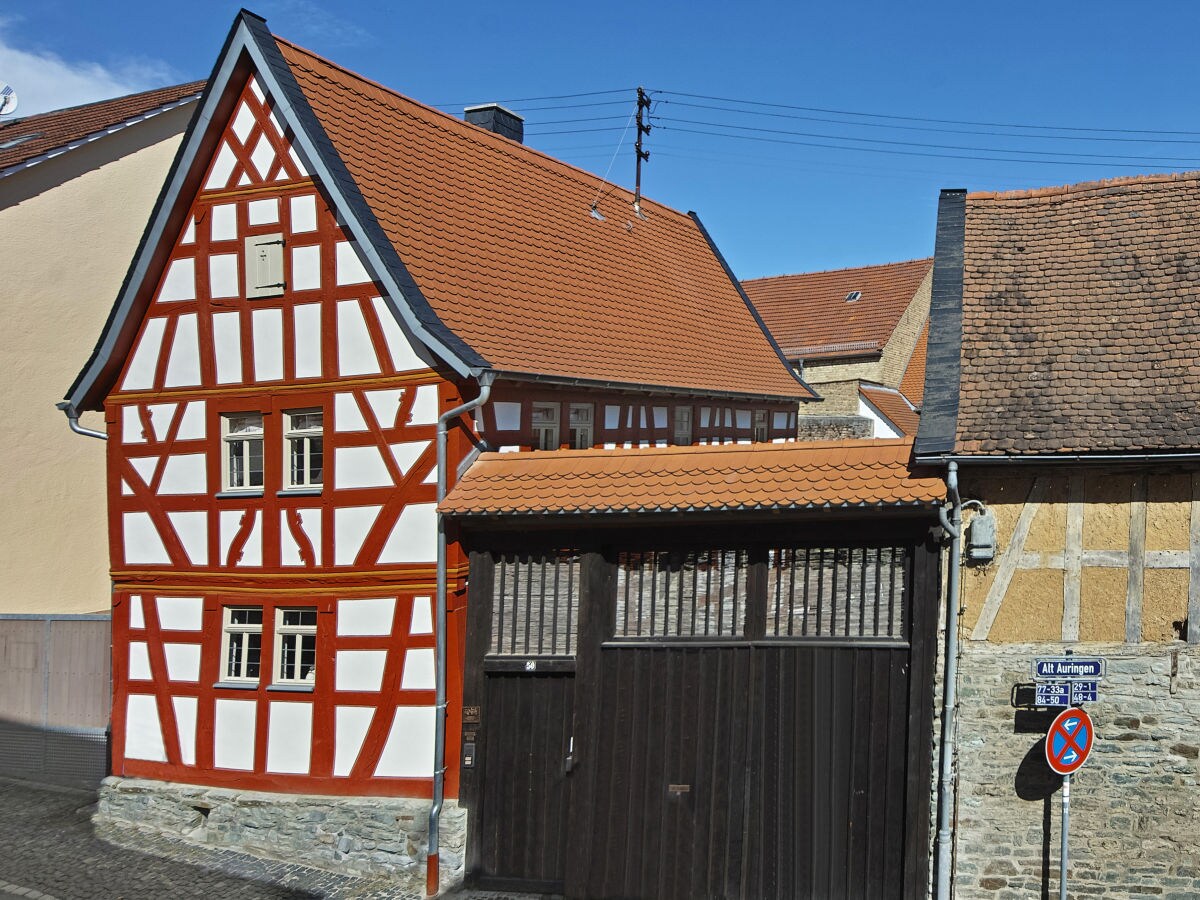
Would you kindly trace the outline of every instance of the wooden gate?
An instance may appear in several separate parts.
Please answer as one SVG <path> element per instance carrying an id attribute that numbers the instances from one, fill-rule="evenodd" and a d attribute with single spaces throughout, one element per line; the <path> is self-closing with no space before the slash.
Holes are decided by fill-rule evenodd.
<path id="1" fill-rule="evenodd" d="M 922 895 L 927 871 L 933 660 L 938 579 L 936 548 L 926 527 L 909 524 L 870 536 L 824 530 L 819 544 L 801 531 L 773 544 L 730 546 L 731 541 L 644 551 L 597 550 L 571 556 L 582 561 L 571 726 L 562 727 L 568 704 L 545 699 L 548 689 L 532 674 L 500 681 L 494 649 L 474 670 L 480 680 L 482 751 L 463 799 L 473 804 L 469 869 L 478 882 L 535 888 L 534 870 L 501 838 L 497 812 L 518 817 L 507 823 L 540 844 L 536 853 L 560 866 L 541 888 L 561 883 L 570 898 L 898 898 Z M 515 592 L 475 581 L 508 565 L 502 555 L 472 556 L 472 604 L 483 588 L 502 605 Z M 526 820 L 511 802 L 516 796 L 545 798 L 525 805 Z M 543 751 L 514 753 L 510 744 L 535 741 Z M 498 619 L 490 610 L 487 624 L 494 643 Z M 537 708 L 535 723 L 521 710 Z"/>

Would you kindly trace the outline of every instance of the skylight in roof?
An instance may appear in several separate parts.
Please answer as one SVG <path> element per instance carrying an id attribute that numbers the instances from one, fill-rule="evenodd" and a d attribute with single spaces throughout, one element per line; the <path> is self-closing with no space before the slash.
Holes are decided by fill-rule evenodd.
<path id="1" fill-rule="evenodd" d="M 845 299 L 845 302 L 854 302 L 858 301 L 861 297 L 861 292 L 856 290 L 848 293 Z"/>
<path id="2" fill-rule="evenodd" d="M 0 142 L 0 150 L 3 150 L 12 148 L 41 136 L 41 133 L 34 132 L 17 137 L 6 141 Z"/>

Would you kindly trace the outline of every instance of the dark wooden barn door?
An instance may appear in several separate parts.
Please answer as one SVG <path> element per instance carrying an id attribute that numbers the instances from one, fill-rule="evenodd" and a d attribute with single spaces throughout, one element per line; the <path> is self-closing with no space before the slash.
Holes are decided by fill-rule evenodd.
<path id="1" fill-rule="evenodd" d="M 490 888 L 561 892 L 563 888 L 568 828 L 567 760 L 573 711 L 573 675 L 566 673 L 533 675 L 488 672 L 485 701 L 491 725 L 485 732 L 481 750 L 490 776 L 484 783 L 479 810 L 479 884 Z"/>
<path id="2" fill-rule="evenodd" d="M 530 859 L 556 860 L 563 890 L 571 898 L 887 899 L 921 896 L 925 885 L 937 567 L 936 545 L 914 529 L 907 537 L 868 542 L 848 534 L 842 543 L 585 555 L 581 575 L 585 586 L 570 700 L 550 686 L 553 676 L 500 674 L 494 653 L 486 677 L 485 750 L 475 815 L 483 832 L 474 871 L 535 881 L 542 871 Z M 563 823 L 557 832 L 527 818 L 521 824 L 539 851 L 502 837 L 498 817 L 521 816 L 523 801 L 528 814 Z M 556 717 L 574 706 L 571 726 Z M 571 760 L 559 759 L 565 743 Z"/>
<path id="3" fill-rule="evenodd" d="M 578 631 L 580 563 L 578 555 L 501 555 L 494 559 L 474 555 L 472 600 L 478 599 L 469 635 L 469 650 L 483 659 L 468 669 L 467 695 L 472 704 L 480 701 L 487 719 L 477 724 L 478 714 L 464 715 L 464 792 L 476 795 L 470 822 L 468 867 L 473 883 L 485 888 L 557 892 L 563 891 L 569 821 L 569 775 L 574 709 L 575 658 Z"/>

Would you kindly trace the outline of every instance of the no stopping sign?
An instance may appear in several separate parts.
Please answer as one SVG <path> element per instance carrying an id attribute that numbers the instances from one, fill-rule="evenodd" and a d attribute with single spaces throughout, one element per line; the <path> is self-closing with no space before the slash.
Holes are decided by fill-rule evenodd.
<path id="1" fill-rule="evenodd" d="M 1046 738 L 1045 748 L 1047 763 L 1053 771 L 1061 775 L 1070 775 L 1080 768 L 1089 755 L 1094 739 L 1094 726 L 1088 713 L 1081 709 L 1071 708 L 1064 711 L 1057 716 L 1051 725 Z"/>

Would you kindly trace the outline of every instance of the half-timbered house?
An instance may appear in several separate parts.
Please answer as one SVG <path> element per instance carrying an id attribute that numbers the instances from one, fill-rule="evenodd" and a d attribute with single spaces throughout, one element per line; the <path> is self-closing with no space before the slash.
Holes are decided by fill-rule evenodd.
<path id="1" fill-rule="evenodd" d="M 1156 175 L 1008 193 L 945 191 L 940 199 L 925 402 L 915 447 L 917 459 L 942 468 L 965 523 L 950 559 L 950 599 L 962 641 L 946 709 L 949 725 L 941 778 L 943 802 L 938 831 L 939 897 L 1047 896 L 1059 892 L 1060 779 L 1045 764 L 1044 738 L 1057 700 L 1085 705 L 1096 724 L 1092 757 L 1071 779 L 1069 891 L 1098 896 L 1200 895 L 1200 806 L 1196 780 L 1200 740 L 1200 392 L 1198 302 L 1200 298 L 1200 175 Z M 1063 685 L 1034 690 L 1033 661 L 1066 655 L 1103 661 L 1107 671 L 1090 687 L 1068 694 Z"/>
<path id="2" fill-rule="evenodd" d="M 304 852 L 320 863 L 367 871 L 418 871 L 430 839 L 429 886 L 436 888 L 440 821 L 458 814 L 466 558 L 440 527 L 435 505 L 481 444 L 511 451 L 774 442 L 794 434 L 797 403 L 815 396 L 791 371 L 697 218 L 646 200 L 635 214 L 630 193 L 519 144 L 519 121 L 499 107 L 486 111 L 503 135 L 430 109 L 270 34 L 262 20 L 245 12 L 235 20 L 97 347 L 62 404 L 72 423 L 86 410 L 104 410 L 113 604 L 112 769 L 102 805 L 104 815 L 271 853 Z"/>

